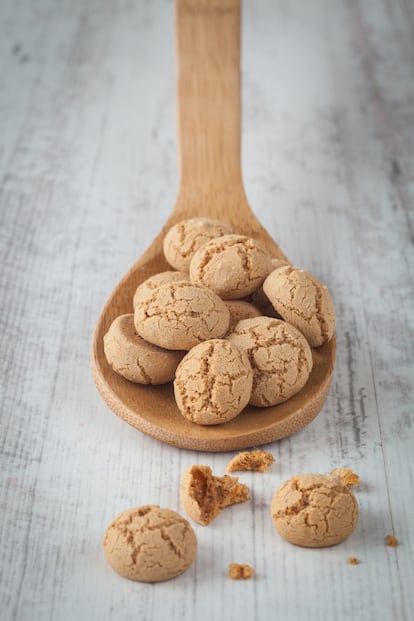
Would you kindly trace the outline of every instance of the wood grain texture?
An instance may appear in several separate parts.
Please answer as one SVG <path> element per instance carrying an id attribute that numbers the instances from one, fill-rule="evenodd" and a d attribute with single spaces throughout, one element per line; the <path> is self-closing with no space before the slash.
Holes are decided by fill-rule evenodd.
<path id="1" fill-rule="evenodd" d="M 92 341 L 91 368 L 95 383 L 104 400 L 114 413 L 129 424 L 159 440 L 180 448 L 215 452 L 247 448 L 280 439 L 298 431 L 311 422 L 323 407 L 333 374 L 336 348 L 335 336 L 323 346 L 313 350 L 313 368 L 305 387 L 297 395 L 280 405 L 267 408 L 246 407 L 240 415 L 225 424 L 207 427 L 193 424 L 181 415 L 173 395 L 172 385 L 148 387 L 126 381 L 113 371 L 105 356 L 103 344 L 104 337 L 115 318 L 132 310 L 132 300 L 137 287 L 146 278 L 169 268 L 163 253 L 164 234 L 178 221 L 199 216 L 222 219 L 236 231 L 261 242 L 273 257 L 285 259 L 284 253 L 255 217 L 247 201 L 241 173 L 241 134 L 240 45 L 241 11 L 240 0 L 227 0 L 223 3 L 200 0 L 176 0 L 175 7 L 176 16 L 175 27 L 177 77 L 178 145 L 180 164 L 180 181 L 177 201 L 163 229 L 112 292 L 98 318 Z"/>
<path id="2" fill-rule="evenodd" d="M 100 544 L 106 526 L 118 512 L 139 504 L 153 503 L 179 510 L 178 491 L 180 475 L 191 463 L 207 463 L 221 475 L 233 452 L 209 454 L 172 448 L 130 428 L 109 411 L 94 387 L 89 370 L 89 348 L 96 317 L 117 282 L 163 226 L 178 188 L 175 139 L 175 112 L 170 95 L 174 88 L 172 5 L 166 2 L 81 1 L 26 0 L 0 3 L 0 127 L 1 393 L 0 599 L 2 619 L 30 620 L 59 619 L 257 619 L 411 619 L 414 611 L 413 516 L 413 303 L 414 83 L 412 76 L 414 48 L 412 3 L 401 0 L 313 2 L 245 2 L 243 16 L 243 176 L 252 209 L 293 262 L 313 272 L 332 289 L 338 315 L 336 368 L 324 411 L 303 431 L 266 447 L 277 457 L 267 474 L 245 473 L 239 478 L 251 486 L 253 501 L 227 509 L 208 528 L 196 527 L 200 549 L 194 566 L 176 581 L 157 585 L 134 584 L 120 578 L 105 564 Z M 363 480 L 357 495 L 362 515 L 357 530 L 343 545 L 323 550 L 306 550 L 285 544 L 273 530 L 268 514 L 273 491 L 290 476 L 301 471 L 325 472 L 337 466 L 351 466 Z M 256 568 L 255 579 L 241 583 L 225 578 L 229 562 L 247 562 Z M 397 549 L 386 548 L 382 538 L 393 532 L 402 543 Z M 356 567 L 346 564 L 350 554 L 362 560 Z"/>

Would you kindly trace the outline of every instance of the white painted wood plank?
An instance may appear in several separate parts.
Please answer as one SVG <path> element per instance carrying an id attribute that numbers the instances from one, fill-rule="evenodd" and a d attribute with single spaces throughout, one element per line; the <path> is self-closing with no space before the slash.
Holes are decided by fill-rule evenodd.
<path id="1" fill-rule="evenodd" d="M 414 47 L 409 10 L 405 3 L 338 3 L 328 12 L 324 3 L 244 3 L 244 169 L 247 192 L 256 213 L 295 263 L 313 271 L 332 288 L 338 313 L 338 357 L 333 385 L 324 411 L 306 430 L 269 447 L 278 460 L 269 473 L 241 475 L 253 489 L 253 503 L 231 508 L 207 528 L 196 527 L 200 548 L 195 565 L 178 580 L 158 585 L 133 584 L 118 577 L 105 563 L 99 544 L 106 526 L 116 513 L 140 503 L 156 503 L 179 510 L 178 493 L 180 474 L 191 463 L 208 463 L 221 474 L 231 454 L 210 455 L 166 447 L 126 426 L 106 408 L 93 387 L 88 364 L 90 338 L 96 317 L 112 287 L 159 230 L 174 202 L 177 186 L 174 118 L 173 27 L 170 3 L 93 2 L 27 2 L 0 6 L 0 24 L 8 24 L 1 51 L 22 45 L 18 52 L 0 55 L 0 112 L 7 121 L 1 131 L 0 163 L 1 263 L 2 478 L 0 558 L 0 592 L 4 619 L 218 619 L 291 617 L 295 619 L 409 619 L 414 608 L 411 594 L 413 539 L 410 529 L 412 475 L 412 337 L 412 270 L 414 255 L 407 231 L 412 220 L 413 162 L 412 81 L 407 80 Z M 283 480 L 300 471 L 327 471 L 338 465 L 353 466 L 365 482 L 358 493 L 362 516 L 356 533 L 341 546 L 324 550 L 305 550 L 287 545 L 275 534 L 268 514 L 272 493 Z M 253 563 L 258 574 L 252 582 L 235 584 L 224 576 L 229 561 Z M 396 551 L 384 547 L 382 537 L 393 528 L 403 544 Z M 351 568 L 345 561 L 351 553 L 361 558 L 361 565 Z M 25 52 L 31 58 L 19 64 L 15 59 Z"/>

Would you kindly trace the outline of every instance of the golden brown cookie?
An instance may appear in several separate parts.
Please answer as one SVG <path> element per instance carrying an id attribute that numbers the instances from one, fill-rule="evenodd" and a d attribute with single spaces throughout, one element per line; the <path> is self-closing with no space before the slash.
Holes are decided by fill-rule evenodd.
<path id="1" fill-rule="evenodd" d="M 117 516 L 107 529 L 103 541 L 103 547 L 106 558 L 111 567 L 122 576 L 132 580 L 146 582 L 155 582 L 167 580 L 175 577 L 184 572 L 191 564 L 196 556 L 197 546 L 196 536 L 189 522 L 173 510 L 167 509 L 162 509 L 158 506 L 150 505 L 135 508 L 124 512 Z"/>
<path id="2" fill-rule="evenodd" d="M 133 305 L 134 309 L 139 300 L 147 298 L 155 289 L 166 282 L 189 281 L 189 275 L 184 272 L 176 271 L 164 271 L 150 277 L 141 283 L 136 289 L 133 300 Z"/>
<path id="3" fill-rule="evenodd" d="M 191 259 L 197 250 L 207 242 L 214 238 L 223 236 L 232 232 L 231 227 L 225 223 L 217 220 L 202 217 L 198 217 L 182 221 L 173 226 L 167 233 L 164 239 L 163 247 L 165 256 L 169 264 L 178 270 L 188 272 Z"/>
<path id="4" fill-rule="evenodd" d="M 248 295 L 257 289 L 263 282 L 269 272 L 271 258 L 262 245 L 255 240 L 245 236 L 232 234 L 214 239 L 202 246 L 194 255 L 190 264 L 190 277 L 191 281 L 208 287 L 214 291 L 223 299 L 237 299 Z"/>
<path id="5" fill-rule="evenodd" d="M 245 319 L 261 316 L 260 310 L 254 306 L 254 305 L 242 300 L 230 300 L 225 302 L 226 306 L 230 313 L 230 323 L 228 331 L 229 333 L 233 331 L 233 329 L 240 320 Z"/>
<path id="6" fill-rule="evenodd" d="M 163 283 L 145 298 L 139 300 L 135 308 L 134 319 L 136 331 L 144 339 L 154 344 L 167 349 L 188 350 L 199 343 L 210 338 L 221 338 L 228 330 L 230 314 L 223 301 L 212 291 L 204 287 L 183 281 Z"/>
<path id="7" fill-rule="evenodd" d="M 265 472 L 275 460 L 273 456 L 268 452 L 261 449 L 240 452 L 229 462 L 226 468 L 227 472 L 240 471 L 252 471 Z"/>
<path id="8" fill-rule="evenodd" d="M 192 348 L 186 355 L 177 368 L 174 383 L 174 392 L 177 405 L 181 413 L 189 420 L 195 423 L 205 425 L 214 425 L 223 423 L 232 419 L 240 413 L 250 400 L 253 378 L 253 373 L 247 355 L 226 340 L 210 339 Z"/>
<path id="9" fill-rule="evenodd" d="M 327 287 L 308 272 L 290 266 L 286 266 L 275 270 L 267 277 L 263 284 L 263 290 L 277 312 L 288 322 L 293 325 L 301 331 L 312 347 L 321 346 L 332 338 L 335 326 L 335 312 L 332 299 Z"/>
<path id="10" fill-rule="evenodd" d="M 348 537 L 356 527 L 358 520 L 358 506 L 355 497 L 349 489 L 341 483 L 339 479 L 328 475 L 314 474 L 302 474 L 293 477 L 281 485 L 274 495 L 271 505 L 271 513 L 273 522 L 276 529 L 283 538 L 293 544 L 308 547 L 323 547 L 338 544 Z"/>
<path id="11" fill-rule="evenodd" d="M 235 346 L 247 352 L 253 371 L 253 386 L 250 404 L 258 406 L 270 406 L 278 404 L 288 399 L 301 390 L 308 380 L 313 364 L 311 349 L 303 335 L 296 328 L 285 322 L 271 317 L 260 317 L 240 321 L 233 332 L 227 338 Z"/>
<path id="12" fill-rule="evenodd" d="M 136 333 L 133 314 L 126 314 L 118 317 L 114 320 L 104 338 L 104 351 L 107 360 L 115 372 L 123 376 L 127 380 L 142 384 L 155 385 L 167 383 L 174 379 L 176 369 L 184 354 L 183 352 L 163 349 L 144 340 Z"/>
<path id="13" fill-rule="evenodd" d="M 220 477 L 214 476 L 210 467 L 205 465 L 193 465 L 184 472 L 181 479 L 180 492 L 180 499 L 182 507 L 193 520 L 202 525 L 207 525 L 216 517 L 221 513 L 222 509 L 233 504 L 249 501 L 249 489 L 247 485 L 238 483 L 238 478 L 227 475 Z"/>

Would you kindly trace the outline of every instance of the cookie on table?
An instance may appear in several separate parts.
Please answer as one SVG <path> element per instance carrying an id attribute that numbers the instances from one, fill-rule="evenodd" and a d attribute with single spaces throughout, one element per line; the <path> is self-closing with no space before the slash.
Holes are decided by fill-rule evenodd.
<path id="1" fill-rule="evenodd" d="M 250 471 L 265 472 L 275 460 L 272 454 L 262 449 L 255 449 L 257 450 L 244 451 L 237 454 L 228 464 L 226 468 L 226 472 L 241 471 Z"/>
<path id="2" fill-rule="evenodd" d="M 324 547 L 338 544 L 346 539 L 354 530 L 358 521 L 358 505 L 355 497 L 349 489 L 338 478 L 327 475 L 317 474 L 301 474 L 293 477 L 281 485 L 274 495 L 271 504 L 271 514 L 275 528 L 284 539 L 293 544 L 306 547 Z"/>
<path id="3" fill-rule="evenodd" d="M 161 508 L 155 505 L 148 505 L 134 508 L 126 511 L 117 516 L 107 529 L 103 541 L 103 549 L 107 560 L 111 567 L 122 576 L 131 580 L 146 582 L 157 582 L 171 579 L 181 574 L 191 565 L 195 558 L 197 550 L 197 538 L 189 522 L 173 510 Z"/>
<path id="4" fill-rule="evenodd" d="M 249 489 L 247 485 L 239 483 L 238 478 L 227 475 L 220 477 L 213 475 L 211 468 L 206 465 L 192 465 L 182 475 L 180 487 L 180 499 L 181 505 L 186 512 L 188 516 L 198 523 L 205 526 L 218 516 L 224 508 L 237 503 L 245 502 L 250 500 Z"/>

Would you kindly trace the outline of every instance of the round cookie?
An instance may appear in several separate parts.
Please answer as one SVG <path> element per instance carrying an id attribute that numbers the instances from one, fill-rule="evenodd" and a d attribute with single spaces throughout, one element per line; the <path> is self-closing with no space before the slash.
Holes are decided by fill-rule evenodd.
<path id="1" fill-rule="evenodd" d="M 126 379 L 137 383 L 155 385 L 167 383 L 174 379 L 176 369 L 183 356 L 183 352 L 162 349 L 144 340 L 136 333 L 133 314 L 126 314 L 118 317 L 114 320 L 104 338 L 104 351 L 106 358 L 112 369 Z"/>
<path id="2" fill-rule="evenodd" d="M 285 401 L 301 390 L 308 380 L 313 364 L 311 349 L 305 338 L 297 329 L 285 322 L 274 318 L 266 317 L 259 317 L 240 321 L 236 326 L 234 330 L 227 338 L 235 346 L 247 352 L 253 371 L 253 385 L 250 404 L 257 406 L 272 406 Z"/>
<path id="3" fill-rule="evenodd" d="M 202 246 L 194 255 L 190 264 L 190 278 L 193 283 L 201 284 L 212 289 L 223 299 L 237 299 L 249 295 L 261 285 L 269 272 L 271 259 L 270 255 L 256 240 L 240 235 L 225 235 L 225 236 L 214 239 Z"/>
<path id="4" fill-rule="evenodd" d="M 160 347 L 177 350 L 188 350 L 199 343 L 210 338 L 221 338 L 228 330 L 230 314 L 223 301 L 212 291 L 204 287 L 183 281 L 165 283 L 157 288 L 146 298 L 140 299 L 135 307 L 134 320 L 137 333 L 146 340 Z"/>
<path id="5" fill-rule="evenodd" d="M 187 273 L 178 271 L 165 271 L 149 277 L 138 286 L 135 292 L 133 300 L 134 309 L 139 300 L 147 297 L 159 286 L 167 282 L 182 281 L 189 281 L 189 277 Z"/>
<path id="6" fill-rule="evenodd" d="M 348 537 L 356 527 L 358 519 L 358 506 L 354 495 L 349 490 L 338 478 L 319 474 L 302 474 L 293 477 L 281 485 L 274 495 L 271 505 L 271 513 L 274 526 L 281 536 L 292 544 L 308 547 L 323 547 L 338 544 Z"/>
<path id="7" fill-rule="evenodd" d="M 196 346 L 187 353 L 177 368 L 174 384 L 174 392 L 178 408 L 183 415 L 192 422 L 204 425 L 214 425 L 226 422 L 237 416 L 249 402 L 253 379 L 253 374 L 247 355 L 227 341 L 218 339 L 210 339 Z"/>
<path id="8" fill-rule="evenodd" d="M 259 309 L 260 309 L 262 315 L 278 318 L 282 318 L 275 310 L 273 306 L 263 290 L 263 285 L 262 285 L 248 297 L 248 301 Z M 269 274 L 280 267 L 288 266 L 288 262 L 280 259 L 276 259 L 272 258 L 270 267 Z"/>
<path id="9" fill-rule="evenodd" d="M 232 332 L 237 323 L 241 320 L 261 316 L 261 312 L 254 305 L 242 300 L 233 300 L 229 301 L 226 301 L 225 304 L 228 309 L 230 313 L 230 323 L 228 331 Z"/>
<path id="10" fill-rule="evenodd" d="M 196 251 L 204 244 L 214 238 L 223 236 L 232 232 L 231 227 L 225 223 L 217 220 L 202 217 L 198 217 L 182 221 L 173 226 L 167 233 L 164 239 L 163 246 L 166 259 L 175 269 L 188 272 L 191 260 Z"/>
<path id="11" fill-rule="evenodd" d="M 332 299 L 326 286 L 309 273 L 291 266 L 286 266 L 275 270 L 267 277 L 263 284 L 263 290 L 277 312 L 287 321 L 299 329 L 304 335 L 312 347 L 321 346 L 332 338 L 335 326 L 335 313 Z"/>
<path id="12" fill-rule="evenodd" d="M 197 547 L 197 541 L 196 536 L 189 522 L 173 510 L 160 508 L 156 504 L 134 508 L 124 512 L 117 516 L 107 529 L 102 544 L 106 558 L 111 567 L 122 576 L 132 580 L 146 582 L 158 582 L 173 578 L 184 572 L 192 563 L 196 555 Z"/>

